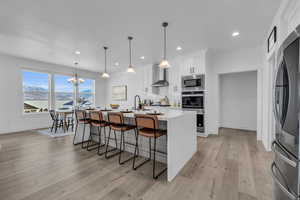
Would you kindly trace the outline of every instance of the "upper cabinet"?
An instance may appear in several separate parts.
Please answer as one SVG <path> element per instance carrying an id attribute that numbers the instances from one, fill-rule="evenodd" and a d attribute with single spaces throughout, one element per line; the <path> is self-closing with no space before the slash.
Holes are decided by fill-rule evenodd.
<path id="1" fill-rule="evenodd" d="M 180 65 L 181 76 L 184 76 L 196 74 L 205 74 L 205 58 L 206 50 L 202 50 L 200 51 L 195 53 L 188 56 L 182 57 L 182 59 L 178 61 L 179 67 Z"/>

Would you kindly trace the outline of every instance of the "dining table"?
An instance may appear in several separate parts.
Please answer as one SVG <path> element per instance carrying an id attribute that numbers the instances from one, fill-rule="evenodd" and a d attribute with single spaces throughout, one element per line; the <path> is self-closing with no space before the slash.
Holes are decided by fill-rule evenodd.
<path id="1" fill-rule="evenodd" d="M 67 121 L 68 116 L 72 115 L 73 117 L 74 113 L 74 110 L 72 109 L 57 109 L 56 112 L 58 114 L 59 118 L 63 120 L 63 129 L 65 133 L 69 127 L 68 120 Z"/>

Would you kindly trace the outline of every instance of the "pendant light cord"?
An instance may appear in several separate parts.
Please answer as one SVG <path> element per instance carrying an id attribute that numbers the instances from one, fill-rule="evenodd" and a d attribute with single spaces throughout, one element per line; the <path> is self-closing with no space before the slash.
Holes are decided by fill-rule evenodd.
<path id="1" fill-rule="evenodd" d="M 105 73 L 107 73 L 107 47 L 104 47 L 105 52 L 104 50 L 105 60 Z"/>
<path id="2" fill-rule="evenodd" d="M 164 26 L 164 60 L 166 60 L 167 55 L 166 54 L 166 50 L 167 52 L 166 47 L 166 26 Z"/>
<path id="3" fill-rule="evenodd" d="M 129 67 L 132 67 L 132 54 L 131 41 L 131 40 L 134 38 L 130 36 L 128 37 L 129 43 Z"/>

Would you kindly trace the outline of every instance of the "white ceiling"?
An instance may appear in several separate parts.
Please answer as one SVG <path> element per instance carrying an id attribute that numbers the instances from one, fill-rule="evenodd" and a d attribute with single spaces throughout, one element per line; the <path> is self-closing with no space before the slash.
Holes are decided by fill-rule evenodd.
<path id="1" fill-rule="evenodd" d="M 72 66 L 75 50 L 79 50 L 81 54 L 80 68 L 99 72 L 103 70 L 103 45 L 110 47 L 109 52 L 110 69 L 119 70 L 128 66 L 128 45 L 127 36 L 131 34 L 134 38 L 133 43 L 133 63 L 137 66 L 158 61 L 162 55 L 162 33 L 161 24 L 164 20 L 169 22 L 168 33 L 168 56 L 172 57 L 178 54 L 183 54 L 205 48 L 228 49 L 260 45 L 265 39 L 266 32 L 282 0 L 144 0 L 32 0 L 1 0 L 0 5 L 0 51 L 4 53 L 54 63 Z M 237 38 L 232 38 L 230 34 L 237 29 L 242 34 Z M 182 46 L 183 50 L 179 52 L 175 50 L 177 45 Z M 117 61 L 121 64 L 118 68 L 112 65 Z M 139 56 L 146 56 L 145 60 L 140 60 Z"/>

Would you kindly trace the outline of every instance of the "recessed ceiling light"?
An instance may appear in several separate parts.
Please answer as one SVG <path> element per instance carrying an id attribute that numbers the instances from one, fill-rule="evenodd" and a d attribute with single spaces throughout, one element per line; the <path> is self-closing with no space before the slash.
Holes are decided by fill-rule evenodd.
<path id="1" fill-rule="evenodd" d="M 182 47 L 181 46 L 177 46 L 176 50 L 178 51 L 182 50 Z"/>
<path id="2" fill-rule="evenodd" d="M 115 62 L 115 66 L 119 66 L 119 62 Z"/>
<path id="3" fill-rule="evenodd" d="M 232 36 L 235 37 L 239 36 L 241 34 L 237 31 L 236 31 L 232 33 Z"/>
<path id="4" fill-rule="evenodd" d="M 145 56 L 141 56 L 140 59 L 144 60 L 145 58 Z"/>
<path id="5" fill-rule="evenodd" d="M 80 51 L 75 51 L 75 54 L 80 55 Z"/>

